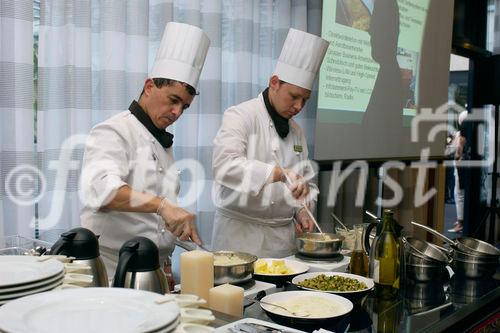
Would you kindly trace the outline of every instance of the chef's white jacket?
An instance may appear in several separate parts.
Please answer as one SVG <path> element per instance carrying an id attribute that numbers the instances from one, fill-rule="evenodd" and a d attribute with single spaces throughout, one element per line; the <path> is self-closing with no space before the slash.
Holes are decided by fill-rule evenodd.
<path id="1" fill-rule="evenodd" d="M 276 155 L 282 167 L 292 169 L 309 180 L 312 196 L 315 201 L 318 191 L 317 186 L 310 182 L 314 175 L 314 171 L 308 157 L 307 144 L 302 130 L 294 120 L 290 120 L 290 133 L 284 138 L 279 138 L 265 105 L 262 94 L 255 98 L 225 110 L 221 127 L 214 140 L 213 165 L 214 181 L 213 192 L 216 211 L 212 239 L 213 250 L 228 250 L 248 252 L 261 257 L 284 257 L 295 253 L 295 235 L 293 223 L 294 213 L 301 208 L 283 182 L 270 183 L 271 174 L 275 164 L 273 154 Z"/>
<path id="2" fill-rule="evenodd" d="M 164 228 L 164 222 L 161 217 L 153 213 L 142 213 L 111 211 L 100 211 L 99 208 L 107 204 L 113 197 L 116 190 L 126 184 L 136 191 L 149 193 L 157 196 L 164 197 L 175 203 L 179 189 L 179 176 L 175 167 L 171 148 L 165 149 L 128 109 L 93 127 L 90 133 L 84 152 L 81 182 L 84 200 L 84 206 L 81 213 L 81 222 L 83 226 L 93 231 L 99 238 L 101 256 L 106 265 L 108 276 L 112 277 L 116 269 L 119 250 L 124 243 L 135 236 L 143 236 L 149 238 L 159 246 L 160 252 L 160 263 L 166 260 L 173 250 L 175 237 Z"/>

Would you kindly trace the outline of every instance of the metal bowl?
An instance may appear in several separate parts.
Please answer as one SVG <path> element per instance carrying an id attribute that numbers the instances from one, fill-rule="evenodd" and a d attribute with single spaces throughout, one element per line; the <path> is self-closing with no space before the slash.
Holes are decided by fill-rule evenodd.
<path id="1" fill-rule="evenodd" d="M 465 252 L 457 249 L 456 248 L 453 252 L 453 259 L 475 263 L 497 263 L 498 265 L 499 260 L 499 256 L 479 255 L 470 251 Z"/>
<path id="2" fill-rule="evenodd" d="M 246 282 L 252 278 L 252 274 L 254 270 L 254 262 L 258 259 L 257 256 L 247 253 L 243 252 L 227 251 L 217 251 L 213 253 L 214 257 L 219 256 L 233 257 L 235 256 L 243 260 L 244 262 L 239 264 L 225 265 L 214 265 L 214 284 L 219 285 L 227 283 L 232 284 L 240 284 Z"/>
<path id="3" fill-rule="evenodd" d="M 405 268 L 406 268 L 406 277 L 416 281 L 422 282 L 435 281 L 442 281 L 445 275 L 445 270 L 446 272 L 445 266 L 441 265 L 415 265 L 407 264 Z"/>
<path id="4" fill-rule="evenodd" d="M 498 266 L 498 262 L 490 262 L 492 263 L 484 262 L 477 262 L 455 259 L 452 262 L 452 266 L 453 270 L 456 274 L 460 276 L 464 276 L 468 278 L 483 278 L 490 277 L 495 273 Z"/>
<path id="5" fill-rule="evenodd" d="M 304 255 L 312 257 L 329 257 L 340 253 L 344 237 L 336 234 L 328 233 L 303 233 L 296 238 L 296 245 L 298 252 Z"/>
<path id="6" fill-rule="evenodd" d="M 406 259 L 406 264 L 413 265 L 429 266 L 440 267 L 446 265 L 442 263 L 422 256 L 415 255 L 414 253 L 410 252 L 406 252 L 406 256 L 405 261 Z"/>

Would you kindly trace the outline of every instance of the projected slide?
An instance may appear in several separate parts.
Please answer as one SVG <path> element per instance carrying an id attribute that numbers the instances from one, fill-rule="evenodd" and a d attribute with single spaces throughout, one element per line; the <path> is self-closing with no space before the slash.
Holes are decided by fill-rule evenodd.
<path id="1" fill-rule="evenodd" d="M 409 126 L 419 104 L 419 94 L 418 87 L 421 49 L 428 8 L 430 0 L 331 0 L 323 2 L 322 36 L 331 43 L 320 71 L 317 121 L 324 123 L 360 124 L 365 125 L 380 123 L 380 109 L 388 122 L 395 126 Z"/>

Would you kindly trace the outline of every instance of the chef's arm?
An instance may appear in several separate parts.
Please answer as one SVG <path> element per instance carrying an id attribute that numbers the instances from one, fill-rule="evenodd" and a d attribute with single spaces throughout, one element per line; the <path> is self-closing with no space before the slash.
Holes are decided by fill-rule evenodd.
<path id="1" fill-rule="evenodd" d="M 190 239 L 201 246 L 201 241 L 197 232 L 195 221 L 195 215 L 191 213 L 171 202 L 166 198 L 158 197 L 148 193 L 139 192 L 134 190 L 128 185 L 123 185 L 118 189 L 113 197 L 101 210 L 110 210 L 130 212 L 149 213 L 156 213 L 162 217 L 165 222 L 167 229 L 181 240 L 186 240 Z"/>
<path id="2" fill-rule="evenodd" d="M 127 212 L 155 213 L 160 205 L 162 198 L 153 195 L 148 193 L 139 192 L 134 190 L 128 185 L 122 185 L 116 192 L 113 198 L 107 204 L 103 206 L 100 210 L 111 210 Z"/>
<path id="3" fill-rule="evenodd" d="M 455 160 L 460 160 L 462 157 L 466 141 L 464 137 L 460 135 L 458 137 L 456 150 L 455 151 L 455 157 L 454 155 Z"/>

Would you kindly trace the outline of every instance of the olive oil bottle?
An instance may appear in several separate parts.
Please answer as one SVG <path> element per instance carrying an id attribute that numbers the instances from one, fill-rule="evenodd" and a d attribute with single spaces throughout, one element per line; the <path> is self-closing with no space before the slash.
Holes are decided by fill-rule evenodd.
<path id="1" fill-rule="evenodd" d="M 386 299 L 390 299 L 398 296 L 400 287 L 401 263 L 402 251 L 402 247 L 396 234 L 395 229 L 395 223 L 392 210 L 384 210 L 383 217 L 383 223 L 381 233 L 377 238 L 373 246 L 374 248 L 371 254 L 374 258 L 370 258 L 372 262 L 370 274 L 373 278 L 377 296 Z"/>

